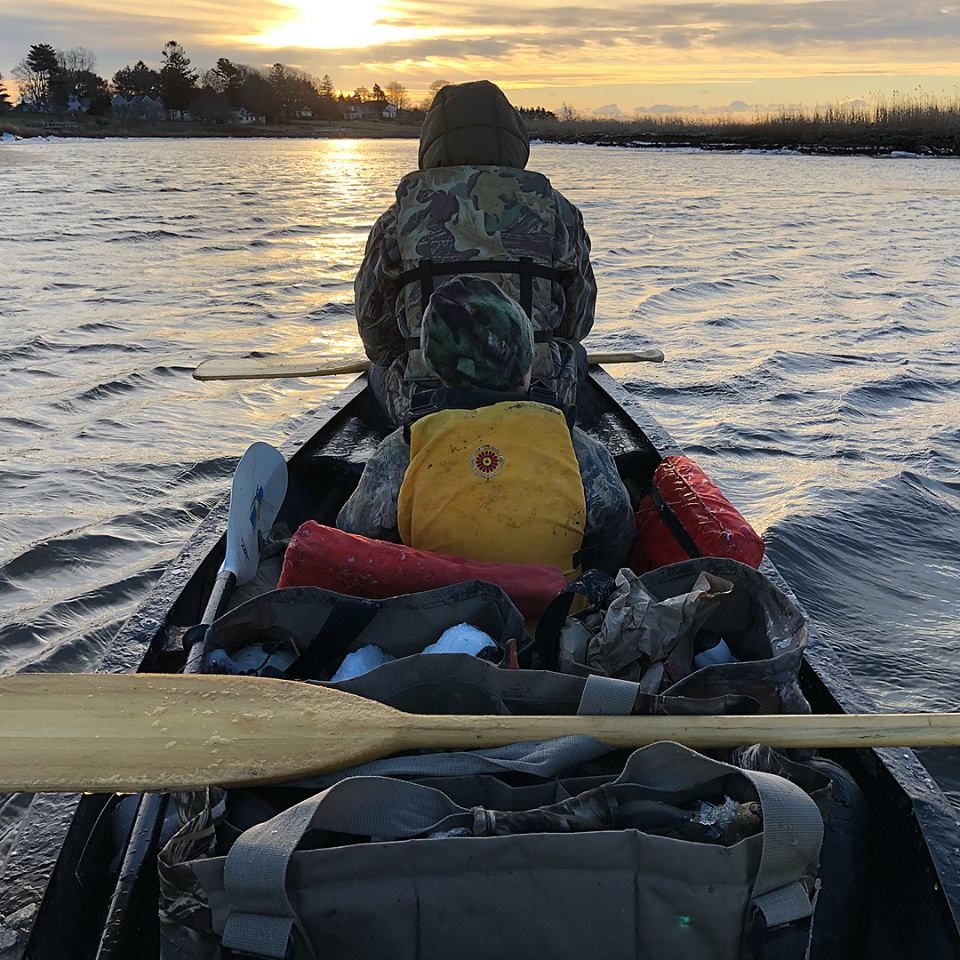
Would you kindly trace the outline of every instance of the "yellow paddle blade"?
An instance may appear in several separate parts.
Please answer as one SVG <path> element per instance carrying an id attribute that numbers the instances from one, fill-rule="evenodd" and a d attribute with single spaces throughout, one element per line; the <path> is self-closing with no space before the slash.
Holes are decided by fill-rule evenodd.
<path id="1" fill-rule="evenodd" d="M 346 766 L 394 752 L 393 737 L 402 713 L 353 695 L 297 682 L 257 678 L 192 675 L 109 675 L 23 674 L 0 679 L 0 790 L 32 792 L 186 790 L 210 785 L 287 780 L 324 770 Z"/>

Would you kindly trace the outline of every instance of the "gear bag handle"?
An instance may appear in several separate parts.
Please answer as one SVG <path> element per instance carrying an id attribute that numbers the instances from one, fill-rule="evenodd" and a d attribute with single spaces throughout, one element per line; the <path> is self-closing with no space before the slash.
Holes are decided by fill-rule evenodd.
<path id="1" fill-rule="evenodd" d="M 628 759 L 623 772 L 615 783 L 638 784 L 671 791 L 686 791 L 732 773 L 748 779 L 757 791 L 762 810 L 763 824 L 761 857 L 751 894 L 752 903 L 762 913 L 769 928 L 809 916 L 812 911 L 811 902 L 799 880 L 806 867 L 817 860 L 823 839 L 824 828 L 822 817 L 816 804 L 801 788 L 785 778 L 773 774 L 747 770 L 705 756 L 677 743 L 660 742 L 635 750 Z"/>
<path id="2" fill-rule="evenodd" d="M 224 863 L 224 888 L 233 906 L 224 928 L 223 943 L 229 949 L 278 960 L 285 958 L 295 930 L 303 931 L 287 892 L 286 878 L 289 862 L 308 831 L 316 828 L 345 833 L 402 838 L 459 826 L 474 827 L 474 812 L 458 806 L 439 790 L 419 784 L 369 774 L 384 773 L 414 775 L 531 772 L 546 779 L 610 752 L 607 746 L 591 737 L 571 736 L 547 741 L 517 744 L 456 755 L 452 763 L 449 753 L 391 758 L 357 767 L 354 776 L 342 780 L 313 797 L 244 832 L 233 845 Z"/>

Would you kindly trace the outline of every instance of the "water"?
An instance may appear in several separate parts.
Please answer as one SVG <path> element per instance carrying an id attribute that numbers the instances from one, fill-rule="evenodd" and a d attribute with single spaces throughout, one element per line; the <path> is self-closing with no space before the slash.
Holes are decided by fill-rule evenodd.
<path id="1" fill-rule="evenodd" d="M 591 235 L 601 292 L 592 345 L 610 348 L 658 344 L 670 363 L 614 369 L 726 490 L 765 537 L 771 554 L 850 669 L 885 709 L 956 709 L 960 658 L 960 161 L 661 153 L 607 148 L 537 146 L 530 161 L 581 207 Z M 281 440 L 287 421 L 333 394 L 349 379 L 198 384 L 189 373 L 202 358 L 249 351 L 348 353 L 358 349 L 352 316 L 352 281 L 370 225 L 391 199 L 393 184 L 416 163 L 415 143 L 391 141 L 161 141 L 18 143 L 0 149 L 0 670 L 40 661 L 51 669 L 90 670 L 110 637 L 228 483 L 236 460 L 251 439 Z M 960 798 L 960 773 L 946 751 L 929 751 L 925 759 L 946 789 Z"/>

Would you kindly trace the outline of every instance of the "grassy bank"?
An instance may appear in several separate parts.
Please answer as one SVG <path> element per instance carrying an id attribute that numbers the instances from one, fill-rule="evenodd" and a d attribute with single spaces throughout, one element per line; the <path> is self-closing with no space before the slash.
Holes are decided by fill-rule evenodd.
<path id="1" fill-rule="evenodd" d="M 161 121 L 155 122 L 120 122 L 112 119 L 98 122 L 97 118 L 81 115 L 65 117 L 17 112 L 0 114 L 0 135 L 6 132 L 25 138 L 50 135 L 69 137 L 97 138 L 130 137 L 206 138 L 213 137 L 255 138 L 260 137 L 307 138 L 415 138 L 419 136 L 419 125 L 396 121 L 296 121 L 264 125 L 245 125 L 230 123 Z"/>
<path id="2" fill-rule="evenodd" d="M 846 104 L 808 110 L 783 110 L 777 113 L 738 114 L 707 117 L 692 115 L 655 115 L 616 120 L 579 119 L 531 123 L 531 135 L 549 142 L 576 142 L 635 147 L 691 146 L 709 150 L 788 149 L 814 154 L 850 154 L 887 155 L 896 151 L 939 156 L 960 156 L 960 98 L 948 99 L 897 96 L 867 106 Z"/>
<path id="3" fill-rule="evenodd" d="M 782 110 L 776 113 L 736 114 L 713 116 L 690 114 L 636 116 L 628 119 L 527 120 L 531 136 L 551 143 L 584 143 L 630 147 L 693 147 L 708 150 L 791 150 L 811 154 L 862 154 L 880 156 L 898 152 L 935 156 L 960 156 L 960 97 L 896 96 L 869 105 L 845 104 L 807 110 Z M 56 118 L 46 114 L 0 113 L 0 131 L 26 137 L 48 135 L 91 137 L 227 137 L 356 138 L 417 138 L 420 130 L 420 122 L 390 121 L 295 121 L 261 126 L 200 122 L 124 123 L 87 117 Z M 62 130 L 49 127 L 50 121 L 65 120 L 76 125 Z"/>

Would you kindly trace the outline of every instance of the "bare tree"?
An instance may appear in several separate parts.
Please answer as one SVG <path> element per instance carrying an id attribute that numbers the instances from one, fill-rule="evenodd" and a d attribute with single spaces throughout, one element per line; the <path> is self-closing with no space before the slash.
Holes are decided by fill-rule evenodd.
<path id="1" fill-rule="evenodd" d="M 385 92 L 386 100 L 396 108 L 398 112 L 409 108 L 410 101 L 409 96 L 405 87 L 396 80 L 386 86 Z"/>
<path id="2" fill-rule="evenodd" d="M 88 49 L 79 47 L 68 50 L 57 50 L 57 60 L 61 73 L 68 78 L 83 71 L 94 72 L 97 60 L 96 55 Z"/>
<path id="3" fill-rule="evenodd" d="M 359 102 L 365 102 L 371 99 L 371 93 L 369 89 L 364 86 L 358 86 L 353 92 L 352 97 Z"/>
<path id="4" fill-rule="evenodd" d="M 571 121 L 579 119 L 579 114 L 574 108 L 565 102 L 564 102 L 557 112 L 558 119 L 562 121 Z"/>
<path id="5" fill-rule="evenodd" d="M 425 111 L 429 110 L 438 92 L 444 87 L 449 85 L 449 81 L 439 79 L 434 81 L 429 85 L 427 94 L 421 102 L 420 108 Z"/>

